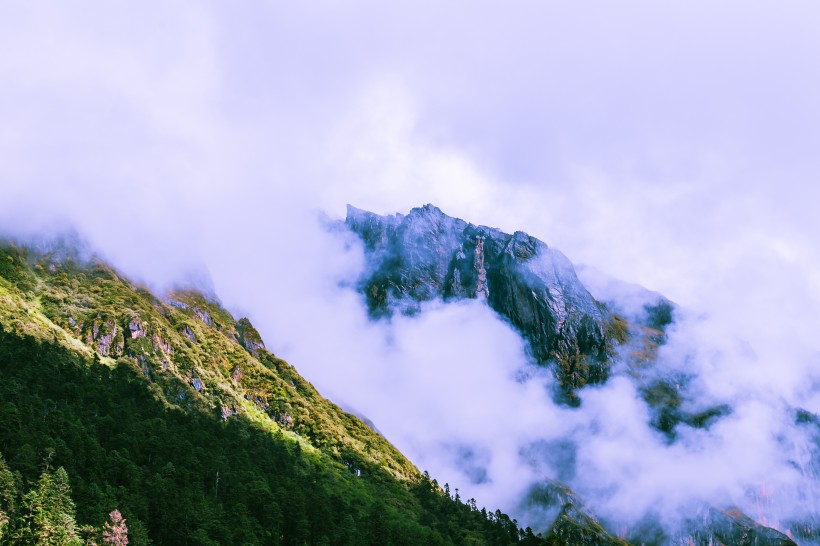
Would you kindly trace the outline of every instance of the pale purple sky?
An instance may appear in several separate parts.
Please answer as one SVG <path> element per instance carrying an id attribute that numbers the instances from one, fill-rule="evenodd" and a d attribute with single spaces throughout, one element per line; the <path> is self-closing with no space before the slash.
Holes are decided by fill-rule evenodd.
<path id="1" fill-rule="evenodd" d="M 715 274 L 691 262 L 706 261 L 708 268 L 766 249 L 800 269 L 818 293 L 815 211 L 820 142 L 820 9 L 813 2 L 607 2 L 407 2 L 242 3 L 72 3 L 69 7 L 34 1 L 0 6 L 0 176 L 3 216 L 63 213 L 100 218 L 81 220 L 97 227 L 153 215 L 194 223 L 198 213 L 242 216 L 241 208 L 223 211 L 224 199 L 244 195 L 249 202 L 290 201 L 285 211 L 314 206 L 340 216 L 347 202 L 386 213 L 430 202 L 475 222 L 528 230 L 575 258 L 688 300 Z"/>

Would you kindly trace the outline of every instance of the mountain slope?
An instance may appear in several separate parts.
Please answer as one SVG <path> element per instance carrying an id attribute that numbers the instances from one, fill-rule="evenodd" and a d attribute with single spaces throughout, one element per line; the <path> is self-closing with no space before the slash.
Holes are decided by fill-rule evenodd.
<path id="1" fill-rule="evenodd" d="M 128 520 L 132 544 L 474 544 L 543 543 L 500 512 L 491 514 L 450 498 L 385 440 L 362 423 L 322 397 L 289 364 L 269 353 L 248 319 L 235 320 L 214 301 L 192 291 L 179 291 L 162 299 L 135 285 L 101 262 L 82 260 L 72 249 L 57 246 L 41 252 L 4 243 L 0 250 L 0 452 L 17 478 L 0 493 L 20 502 L 46 467 L 64 466 L 70 478 L 79 522 L 99 527 L 110 510 L 118 507 Z M 16 510 L 0 543 L 15 543 L 28 524 L 24 512 Z"/>

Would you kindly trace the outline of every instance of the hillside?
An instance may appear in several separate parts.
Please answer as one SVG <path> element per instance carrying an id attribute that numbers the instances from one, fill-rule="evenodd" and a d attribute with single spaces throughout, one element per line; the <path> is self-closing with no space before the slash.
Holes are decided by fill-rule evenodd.
<path id="1" fill-rule="evenodd" d="M 236 320 L 217 303 L 195 291 L 178 291 L 161 298 L 134 284 L 100 261 L 82 259 L 74 249 L 57 244 L 39 251 L 5 242 L 0 249 L 0 448 L 0 544 L 38 543 L 55 528 L 69 530 L 66 545 L 77 537 L 97 537 L 109 513 L 118 508 L 127 521 L 132 544 L 536 544 L 544 542 L 500 512 L 488 511 L 456 497 L 420 472 L 384 438 L 324 398 L 287 363 L 270 353 L 248 319 Z M 54 518 L 35 515 L 42 499 L 64 499 Z M 55 482 L 61 484 L 62 497 L 44 494 Z"/>

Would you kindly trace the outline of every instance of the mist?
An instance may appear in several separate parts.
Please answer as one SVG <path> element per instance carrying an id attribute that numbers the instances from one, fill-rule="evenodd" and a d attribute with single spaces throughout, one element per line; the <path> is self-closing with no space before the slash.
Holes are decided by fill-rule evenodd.
<path id="1" fill-rule="evenodd" d="M 0 9 L 0 233 L 28 237 L 76 229 L 89 245 L 135 280 L 160 290 L 205 275 L 230 311 L 250 317 L 273 352 L 288 360 L 327 397 L 366 416 L 420 468 L 490 508 L 501 508 L 534 527 L 545 523 L 520 504 L 530 485 L 546 479 L 563 479 L 605 520 L 629 527 L 654 510 L 671 525 L 703 504 L 739 507 L 752 517 L 785 531 L 788 519 L 820 514 L 814 478 L 800 473 L 812 440 L 794 422 L 794 407 L 820 413 L 820 274 L 818 190 L 820 12 L 809 2 L 705 3 L 592 2 L 572 4 L 520 2 L 504 7 L 489 2 L 384 6 L 368 2 L 291 5 L 258 2 L 238 6 L 147 2 L 137 7 L 99 2 L 60 7 L 34 2 Z M 552 403 L 550 374 L 532 365 L 520 337 L 480 302 L 431 303 L 417 316 L 372 323 L 352 286 L 366 264 L 356 238 L 326 229 L 327 220 L 341 219 L 347 203 L 379 213 L 403 212 L 428 202 L 472 223 L 528 232 L 602 274 L 581 274 L 595 297 L 627 305 L 634 292 L 601 279 L 616 278 L 657 291 L 680 305 L 681 315 L 659 355 L 656 373 L 691 375 L 685 394 L 692 408 L 727 403 L 733 410 L 707 430 L 683 429 L 671 445 L 652 428 L 636 384 L 620 372 L 602 387 L 581 391 L 582 406 L 574 411 Z M 569 460 L 531 455 L 569 445 Z"/>

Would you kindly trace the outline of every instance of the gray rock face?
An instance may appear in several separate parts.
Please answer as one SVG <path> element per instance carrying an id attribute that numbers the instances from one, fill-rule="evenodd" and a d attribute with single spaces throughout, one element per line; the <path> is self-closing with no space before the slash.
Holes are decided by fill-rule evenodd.
<path id="1" fill-rule="evenodd" d="M 182 331 L 183 334 L 191 341 L 195 343 L 197 342 L 196 336 L 189 326 L 185 325 Z"/>
<path id="2" fill-rule="evenodd" d="M 130 337 L 132 339 L 142 338 L 146 336 L 146 329 L 138 317 L 134 317 L 128 322 L 127 326 L 127 330 L 126 337 Z"/>
<path id="3" fill-rule="evenodd" d="M 122 354 L 124 347 L 124 339 L 115 322 L 111 320 L 106 320 L 98 316 L 93 321 L 90 328 L 86 328 L 86 344 L 94 348 L 100 356 L 110 356 L 114 357 Z"/>
<path id="4" fill-rule="evenodd" d="M 203 322 L 207 325 L 213 327 L 213 321 L 208 310 L 204 310 L 194 306 L 194 312 L 197 317 Z"/>
<path id="5" fill-rule="evenodd" d="M 569 394 L 585 384 L 605 382 L 609 372 L 607 353 L 612 316 L 605 306 L 594 299 L 579 280 L 572 265 L 564 255 L 537 239 L 519 231 L 511 235 L 494 228 L 474 225 L 448 216 L 432 205 L 411 209 L 408 215 L 382 216 L 348 206 L 346 225 L 364 241 L 368 268 L 359 285 L 373 318 L 389 316 L 395 312 L 414 315 L 422 302 L 438 298 L 449 299 L 477 298 L 486 300 L 489 306 L 513 325 L 529 343 L 532 355 L 538 363 L 552 365 L 564 391 Z"/>

